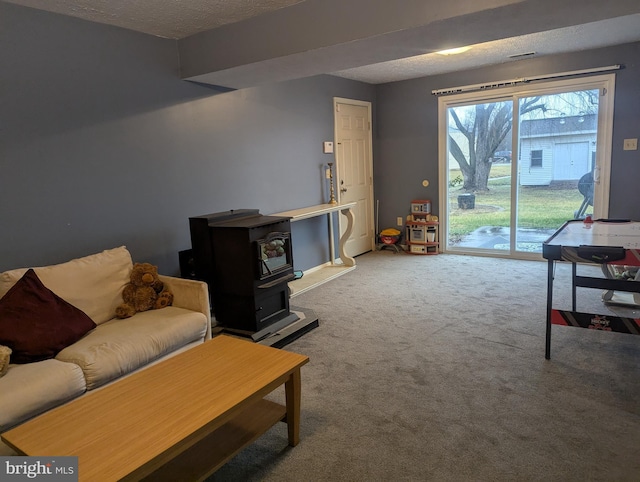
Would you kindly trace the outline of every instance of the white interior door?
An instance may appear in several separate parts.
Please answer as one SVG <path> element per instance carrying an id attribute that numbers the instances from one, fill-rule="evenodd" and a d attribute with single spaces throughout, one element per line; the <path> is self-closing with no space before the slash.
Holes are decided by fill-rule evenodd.
<path id="1" fill-rule="evenodd" d="M 354 221 L 352 234 L 345 245 L 347 254 L 352 257 L 372 250 L 375 244 L 373 198 L 373 191 L 372 180 L 373 176 L 371 118 L 371 104 L 367 102 L 334 98 L 335 126 L 336 163 L 337 173 L 336 184 L 337 198 L 339 202 L 357 202 L 353 209 Z M 340 233 L 342 234 L 346 226 L 346 218 L 340 214 Z"/>

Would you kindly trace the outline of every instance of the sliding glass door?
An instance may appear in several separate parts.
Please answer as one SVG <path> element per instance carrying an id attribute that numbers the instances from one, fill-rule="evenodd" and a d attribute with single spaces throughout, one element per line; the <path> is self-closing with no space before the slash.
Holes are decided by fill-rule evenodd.
<path id="1" fill-rule="evenodd" d="M 444 251 L 520 257 L 540 257 L 542 242 L 569 219 L 580 219 L 586 216 L 605 217 L 608 210 L 608 183 L 613 93 L 613 75 L 541 84 L 535 88 L 503 90 L 501 96 L 488 92 L 464 94 L 440 98 L 440 203 Z"/>
<path id="2" fill-rule="evenodd" d="M 490 251 L 508 251 L 510 242 L 512 198 L 511 178 L 512 174 L 511 141 L 513 101 L 509 98 L 482 102 L 472 102 L 447 106 L 447 130 L 448 154 L 446 160 L 447 187 L 446 244 L 450 247 L 480 249 Z"/>

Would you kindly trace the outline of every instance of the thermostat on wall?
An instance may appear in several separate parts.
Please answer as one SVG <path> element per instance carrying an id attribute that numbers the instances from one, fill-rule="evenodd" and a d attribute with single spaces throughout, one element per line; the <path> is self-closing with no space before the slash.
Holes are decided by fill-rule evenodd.
<path id="1" fill-rule="evenodd" d="M 333 153 L 334 151 L 334 145 L 332 141 L 324 141 L 323 144 L 323 153 Z"/>

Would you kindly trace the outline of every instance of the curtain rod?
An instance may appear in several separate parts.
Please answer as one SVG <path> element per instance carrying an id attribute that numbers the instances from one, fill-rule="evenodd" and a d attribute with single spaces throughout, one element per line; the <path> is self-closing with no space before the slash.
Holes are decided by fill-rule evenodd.
<path id="1" fill-rule="evenodd" d="M 478 91 L 504 87 L 512 86 L 533 81 L 553 79 L 572 76 L 605 72 L 622 69 L 623 65 L 618 64 L 610 66 L 557 73 L 531 77 L 526 77 L 492 82 L 484 84 L 476 84 L 442 89 L 432 90 L 432 94 L 437 96 L 457 93 Z"/>

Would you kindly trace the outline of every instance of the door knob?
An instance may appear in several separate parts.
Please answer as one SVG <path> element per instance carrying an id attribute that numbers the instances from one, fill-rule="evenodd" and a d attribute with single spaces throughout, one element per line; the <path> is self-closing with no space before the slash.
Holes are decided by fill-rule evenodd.
<path id="1" fill-rule="evenodd" d="M 343 192 L 347 192 L 347 189 L 346 188 L 342 188 L 341 187 L 340 192 L 345 193 Z"/>

